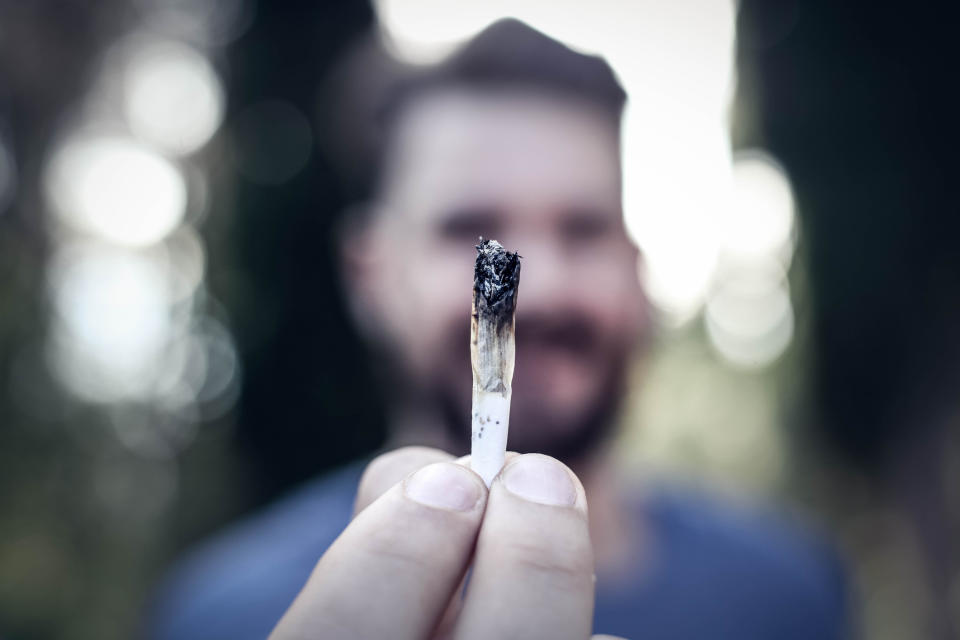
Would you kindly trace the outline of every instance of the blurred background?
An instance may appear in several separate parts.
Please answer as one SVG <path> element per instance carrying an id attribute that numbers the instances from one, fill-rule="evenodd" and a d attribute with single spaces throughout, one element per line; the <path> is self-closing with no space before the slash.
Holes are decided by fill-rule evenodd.
<path id="1" fill-rule="evenodd" d="M 640 481 L 650 473 L 675 473 L 690 483 L 773 500 L 818 522 L 847 556 L 865 638 L 957 638 L 960 618 L 960 214 L 950 169 L 956 150 L 955 33 L 948 16 L 899 4 L 740 0 L 538 2 L 419 0 L 256 2 L 252 0 L 100 0 L 0 1 L 0 638 L 124 638 L 136 635 L 141 608 L 164 568 L 190 544 L 316 474 L 376 450 L 384 438 L 382 415 L 362 348 L 346 320 L 335 267 L 334 231 L 353 194 L 336 106 L 342 87 L 369 81 L 334 65 L 361 42 L 380 41 L 386 66 L 433 62 L 499 17 L 514 16 L 576 48 L 606 56 L 630 95 L 623 133 L 627 227 L 646 255 L 642 273 L 661 324 L 652 353 L 637 371 L 617 450 L 622 469 Z"/>

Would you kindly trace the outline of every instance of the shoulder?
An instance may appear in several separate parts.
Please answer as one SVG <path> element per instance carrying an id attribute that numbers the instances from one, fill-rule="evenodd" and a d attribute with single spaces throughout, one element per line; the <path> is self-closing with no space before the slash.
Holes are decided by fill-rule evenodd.
<path id="1" fill-rule="evenodd" d="M 711 495 L 705 492 L 682 488 L 661 489 L 649 499 L 647 508 L 658 529 L 669 533 L 672 540 L 679 543 L 690 542 L 707 551 L 725 550 L 727 558 L 744 562 L 757 569 L 783 574 L 795 580 L 804 577 L 814 578 L 803 569 L 814 569 L 834 553 L 826 538 L 813 530 L 809 524 L 786 512 L 776 510 L 762 503 Z"/>
<path id="2" fill-rule="evenodd" d="M 845 574 L 839 556 L 827 539 L 798 518 L 761 505 L 727 499 L 692 490 L 672 488 L 655 493 L 646 505 L 658 554 L 668 575 L 660 576 L 664 583 L 680 588 L 699 600 L 706 617 L 716 614 L 716 623 L 722 627 L 727 623 L 726 616 L 746 635 L 748 630 L 765 630 L 779 637 L 804 637 L 837 638 L 846 636 L 847 613 L 846 609 L 847 589 Z"/>
<path id="3" fill-rule="evenodd" d="M 311 482 L 257 514 L 240 522 L 188 553 L 172 570 L 162 584 L 148 611 L 147 636 L 151 638 L 264 638 L 302 587 L 316 562 L 349 521 L 363 464 L 357 463 Z"/>

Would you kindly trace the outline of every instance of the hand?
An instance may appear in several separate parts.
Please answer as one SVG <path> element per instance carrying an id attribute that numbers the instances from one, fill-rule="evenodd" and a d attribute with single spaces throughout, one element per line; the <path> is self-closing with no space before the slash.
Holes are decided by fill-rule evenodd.
<path id="1" fill-rule="evenodd" d="M 359 486 L 355 518 L 314 567 L 311 577 L 270 636 L 276 640 L 315 638 L 376 639 L 419 639 L 448 636 L 459 640 L 498 640 L 502 638 L 587 639 L 591 631 L 594 593 L 593 558 L 588 530 L 586 501 L 582 485 L 569 469 L 552 458 L 537 454 L 509 455 L 505 467 L 488 492 L 479 476 L 448 454 L 433 449 L 405 448 L 380 456 L 369 465 Z M 465 573 L 473 565 L 467 593 L 461 598 Z"/>

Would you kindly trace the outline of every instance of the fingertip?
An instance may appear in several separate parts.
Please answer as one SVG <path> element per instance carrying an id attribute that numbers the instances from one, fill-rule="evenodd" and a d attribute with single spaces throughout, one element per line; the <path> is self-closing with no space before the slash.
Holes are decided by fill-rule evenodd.
<path id="1" fill-rule="evenodd" d="M 586 514 L 586 498 L 582 484 L 570 468 L 560 461 L 547 455 L 534 453 L 512 456 L 496 479 L 510 493 L 530 502 L 549 506 L 574 507 Z"/>
<path id="2" fill-rule="evenodd" d="M 277 627 L 293 637 L 412 638 L 426 637 L 440 619 L 468 565 L 480 530 L 486 501 L 486 490 L 480 478 L 472 471 L 452 462 L 452 456 L 435 450 L 409 449 L 382 455 L 368 471 L 361 490 L 369 501 L 377 483 L 387 484 L 405 467 L 418 466 L 393 483 L 384 494 L 370 501 L 323 555 L 310 578 Z M 363 603 L 367 601 L 378 603 L 373 616 Z M 442 460 L 422 465 L 425 459 Z"/>
<path id="3" fill-rule="evenodd" d="M 407 446 L 384 453 L 376 457 L 368 464 L 361 477 L 358 487 L 354 513 L 358 513 L 405 478 L 417 470 L 434 463 L 452 460 L 453 455 L 438 449 L 419 446 Z"/>
<path id="4" fill-rule="evenodd" d="M 580 482 L 567 466 L 555 459 L 541 454 L 525 454 L 512 457 L 492 484 L 477 543 L 471 582 L 458 625 L 465 637 L 502 637 L 504 629 L 517 629 L 517 637 L 588 638 L 592 621 L 594 582 L 594 559 L 585 510 L 586 503 Z"/>
<path id="5" fill-rule="evenodd" d="M 467 512 L 482 508 L 486 495 L 486 488 L 481 478 L 470 469 L 458 464 L 449 462 L 438 462 L 424 467 L 411 474 L 404 480 L 404 493 L 411 499 L 421 504 L 436 508 Z"/>

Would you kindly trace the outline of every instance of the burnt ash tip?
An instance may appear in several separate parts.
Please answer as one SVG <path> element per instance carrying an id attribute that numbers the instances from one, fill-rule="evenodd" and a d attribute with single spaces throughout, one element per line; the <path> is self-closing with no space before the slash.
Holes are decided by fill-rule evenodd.
<path id="1" fill-rule="evenodd" d="M 481 238 L 476 248 L 478 252 L 475 268 L 475 277 L 474 288 L 477 295 L 478 312 L 483 311 L 496 315 L 511 316 L 515 308 L 520 269 L 520 256 L 515 252 L 508 252 L 496 240 L 485 240 Z"/>

